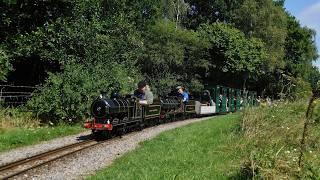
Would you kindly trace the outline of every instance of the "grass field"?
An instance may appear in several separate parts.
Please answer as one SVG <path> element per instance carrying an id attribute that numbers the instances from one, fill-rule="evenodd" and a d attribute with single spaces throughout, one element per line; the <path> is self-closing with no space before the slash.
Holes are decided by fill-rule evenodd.
<path id="1" fill-rule="evenodd" d="M 198 123 L 193 124 L 164 133 L 151 140 L 141 143 L 141 146 L 135 150 L 116 160 L 113 165 L 105 169 L 101 170 L 94 176 L 87 179 L 227 179 L 236 176 L 240 166 L 239 155 L 237 148 L 233 146 L 239 137 L 234 133 L 238 127 L 240 116 L 239 114 L 232 114 L 234 115 L 218 116 L 213 119 Z"/>
<path id="2" fill-rule="evenodd" d="M 52 139 L 69 135 L 78 133 L 84 130 L 85 129 L 79 126 L 81 125 L 68 126 L 70 125 L 58 125 L 60 126 L 52 127 L 48 127 L 30 128 L 24 129 L 26 128 L 13 128 L 5 130 L 4 129 L 0 129 L 0 152 L 3 151 L 7 151 L 11 149 L 23 146 L 35 144 L 44 141 Z"/>
<path id="3" fill-rule="evenodd" d="M 77 125 L 59 124 L 51 127 L 47 124 L 41 126 L 40 120 L 33 116 L 31 112 L 24 111 L 20 108 L 8 108 L 6 109 L 0 108 L 0 152 L 11 150 L 11 149 L 23 146 L 35 144 L 44 141 L 56 138 L 78 133 L 85 130 L 78 124 Z"/>

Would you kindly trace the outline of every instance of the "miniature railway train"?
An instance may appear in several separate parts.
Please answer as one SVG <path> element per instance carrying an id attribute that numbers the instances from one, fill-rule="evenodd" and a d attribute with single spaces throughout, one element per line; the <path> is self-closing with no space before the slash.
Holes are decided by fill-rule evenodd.
<path id="1" fill-rule="evenodd" d="M 128 130 L 134 128 L 142 129 L 145 126 L 157 124 L 194 117 L 207 116 L 217 114 L 221 114 L 229 112 L 234 112 L 240 110 L 246 106 L 253 106 L 257 105 L 257 93 L 252 91 L 246 91 L 220 86 L 213 86 L 215 87 L 208 88 L 192 98 L 187 103 L 183 103 L 178 97 L 170 97 L 155 99 L 152 105 L 140 105 L 135 97 L 119 98 L 109 98 L 102 94 L 95 100 L 93 102 L 91 106 L 91 114 L 94 118 L 85 123 L 85 128 L 91 129 L 94 136 L 99 137 L 103 135 L 123 134 Z"/>

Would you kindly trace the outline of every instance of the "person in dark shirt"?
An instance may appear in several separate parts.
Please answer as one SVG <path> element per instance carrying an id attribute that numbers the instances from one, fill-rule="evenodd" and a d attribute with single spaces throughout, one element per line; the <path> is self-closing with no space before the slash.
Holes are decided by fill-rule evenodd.
<path id="1" fill-rule="evenodd" d="M 148 105 L 153 103 L 153 94 L 150 89 L 150 88 L 145 81 L 140 81 L 138 84 L 138 90 L 137 88 L 134 92 L 134 96 L 138 98 L 139 99 L 139 103 L 143 105 Z"/>

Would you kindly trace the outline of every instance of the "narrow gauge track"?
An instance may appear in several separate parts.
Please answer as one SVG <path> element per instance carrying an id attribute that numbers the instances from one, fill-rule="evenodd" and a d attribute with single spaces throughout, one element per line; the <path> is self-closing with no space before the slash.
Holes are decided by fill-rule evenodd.
<path id="1" fill-rule="evenodd" d="M 21 174 L 32 169 L 34 169 L 41 166 L 56 160 L 75 153 L 80 151 L 97 145 L 105 141 L 103 141 L 99 142 L 94 140 L 86 140 L 80 142 L 61 147 L 45 152 L 38 154 L 34 156 L 22 159 L 0 166 L 0 179 L 8 179 Z"/>

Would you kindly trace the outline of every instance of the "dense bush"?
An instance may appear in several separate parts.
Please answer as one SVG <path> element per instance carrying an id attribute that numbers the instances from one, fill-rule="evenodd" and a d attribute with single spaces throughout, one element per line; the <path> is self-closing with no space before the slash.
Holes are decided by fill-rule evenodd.
<path id="1" fill-rule="evenodd" d="M 112 84 L 116 84 L 120 91 L 124 93 L 128 93 L 133 90 L 140 76 L 138 69 L 135 65 L 142 51 L 141 49 L 142 43 L 139 32 L 129 23 L 125 19 L 114 17 L 117 19 L 102 19 L 98 11 L 100 4 L 98 3 L 95 8 L 88 6 L 75 6 L 73 13 L 78 16 L 80 12 L 88 15 L 75 18 L 58 19 L 54 22 L 29 34 L 21 35 L 16 43 L 18 50 L 16 53 L 22 56 L 27 56 L 35 53 L 39 55 L 43 61 L 48 61 L 58 63 L 60 67 L 55 72 L 51 72 L 46 82 L 35 92 L 32 100 L 27 105 L 39 116 L 46 121 L 53 120 L 76 121 L 88 116 L 89 107 L 92 100 L 99 94 L 100 90 L 105 90 L 109 93 L 114 90 Z"/>
<path id="2" fill-rule="evenodd" d="M 0 81 L 3 80 L 7 79 L 6 78 L 7 73 L 11 70 L 11 64 L 9 62 L 9 58 L 7 53 L 5 49 L 0 45 Z"/>
<path id="3" fill-rule="evenodd" d="M 72 122 L 83 119 L 84 117 L 88 117 L 92 100 L 96 98 L 99 94 L 101 89 L 110 92 L 114 91 L 115 84 L 121 89 L 120 93 L 122 92 L 127 93 L 134 88 L 138 78 L 136 72 L 132 69 L 119 64 L 99 63 L 94 63 L 92 67 L 88 67 L 77 64 L 69 64 L 65 66 L 63 73 L 51 74 L 45 85 L 36 92 L 33 99 L 27 104 L 44 120 L 55 120 L 57 121 L 62 120 Z"/>

